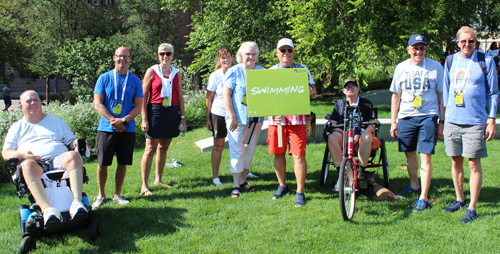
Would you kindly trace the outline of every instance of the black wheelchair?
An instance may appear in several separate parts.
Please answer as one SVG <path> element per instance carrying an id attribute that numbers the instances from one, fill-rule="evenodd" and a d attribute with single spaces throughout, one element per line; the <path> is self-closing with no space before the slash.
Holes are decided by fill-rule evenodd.
<path id="1" fill-rule="evenodd" d="M 86 194 L 82 192 L 82 202 L 88 211 L 88 215 L 83 217 L 70 220 L 71 217 L 68 211 L 60 211 L 64 221 L 60 223 L 45 226 L 42 212 L 39 206 L 37 205 L 28 188 L 22 173 L 20 162 L 18 159 L 9 159 L 7 161 L 12 180 L 16 187 L 16 193 L 21 199 L 24 195 L 29 194 L 30 205 L 23 204 L 19 206 L 19 213 L 22 238 L 20 245 L 20 253 L 27 253 L 36 249 L 36 242 L 35 238 L 60 232 L 66 231 L 73 228 L 80 227 L 88 227 L 90 238 L 93 241 L 101 234 L 99 218 L 96 218 Z M 50 188 L 56 191 L 70 191 L 69 180 L 68 174 L 65 170 L 47 171 L 42 176 L 45 189 Z M 78 139 L 78 151 L 82 157 L 85 153 L 85 139 Z M 83 182 L 87 184 L 89 179 L 84 167 L 83 170 Z M 68 209 L 70 204 L 67 204 Z"/>
<path id="2" fill-rule="evenodd" d="M 389 188 L 389 164 L 387 158 L 387 154 L 384 139 L 379 139 L 381 143 L 380 148 L 371 151 L 370 158 L 366 168 L 376 168 L 376 171 L 374 175 L 376 182 L 383 185 L 384 187 Z M 322 165 L 320 179 L 320 186 L 324 187 L 328 179 L 329 172 L 330 166 L 334 167 L 331 155 L 327 143 L 326 145 Z M 328 122 L 326 124 L 323 132 L 323 136 L 326 142 L 328 142 L 328 135 L 332 133 L 334 127 L 329 120 L 331 115 L 326 113 L 325 118 Z M 380 124 L 378 120 L 378 109 L 373 107 L 373 116 L 375 120 L 375 136 L 378 136 Z M 347 157 L 347 149 L 345 149 L 347 143 L 345 139 L 348 135 L 344 135 L 343 148 L 343 157 Z M 347 118 L 351 117 L 352 120 L 352 113 L 350 117 L 347 106 L 344 112 L 346 112 L 345 117 Z M 382 171 L 382 178 L 378 175 L 380 168 Z M 344 119 L 344 123 L 349 123 L 348 119 Z M 357 151 L 354 151 L 355 157 L 357 157 Z M 340 125 L 343 127 L 347 127 L 348 126 Z M 347 128 L 344 128 L 345 131 Z"/>

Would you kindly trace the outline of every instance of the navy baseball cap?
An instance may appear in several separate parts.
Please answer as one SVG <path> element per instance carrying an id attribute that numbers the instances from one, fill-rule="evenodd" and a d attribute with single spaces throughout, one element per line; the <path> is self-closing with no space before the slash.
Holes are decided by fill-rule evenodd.
<path id="1" fill-rule="evenodd" d="M 344 86 L 345 88 L 347 84 L 348 86 L 348 83 L 351 83 L 355 85 L 356 86 L 358 86 L 356 79 L 352 78 L 348 78 L 344 80 L 343 88 Z"/>
<path id="2" fill-rule="evenodd" d="M 427 47 L 426 41 L 424 36 L 417 34 L 415 34 L 411 36 L 408 42 L 408 46 L 411 46 L 416 44 L 421 43 L 425 44 Z"/>

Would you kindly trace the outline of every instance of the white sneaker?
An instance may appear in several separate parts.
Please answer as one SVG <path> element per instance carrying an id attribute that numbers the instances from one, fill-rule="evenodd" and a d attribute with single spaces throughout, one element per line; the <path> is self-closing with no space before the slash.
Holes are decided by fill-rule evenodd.
<path id="1" fill-rule="evenodd" d="M 219 178 L 214 178 L 213 181 L 213 183 L 217 186 L 222 184 Z"/>
<path id="2" fill-rule="evenodd" d="M 87 208 L 83 205 L 81 201 L 79 201 L 76 199 L 74 199 L 70 207 L 69 211 L 71 218 L 71 219 L 80 218 L 86 216 L 88 212 Z"/>
<path id="3" fill-rule="evenodd" d="M 56 208 L 52 207 L 49 207 L 45 209 L 43 213 L 44 223 L 45 226 L 48 226 L 60 223 L 63 219 L 61 214 L 60 213 Z"/>
<path id="4" fill-rule="evenodd" d="M 120 195 L 115 196 L 113 197 L 113 201 L 114 201 L 120 205 L 126 205 L 130 203 L 130 201 L 126 199 L 122 196 Z"/>
<path id="5" fill-rule="evenodd" d="M 334 191 L 339 191 L 339 187 L 338 189 L 339 185 L 340 177 L 339 177 L 336 184 L 334 188 Z"/>
<path id="6" fill-rule="evenodd" d="M 247 177 L 252 178 L 257 178 L 259 177 L 255 175 L 250 172 L 247 174 Z"/>

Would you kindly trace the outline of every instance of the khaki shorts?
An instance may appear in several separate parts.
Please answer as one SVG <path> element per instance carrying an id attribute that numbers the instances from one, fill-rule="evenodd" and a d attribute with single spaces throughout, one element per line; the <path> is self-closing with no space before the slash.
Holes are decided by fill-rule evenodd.
<path id="1" fill-rule="evenodd" d="M 486 125 L 457 125 L 452 123 L 446 122 L 443 133 L 444 137 L 445 151 L 448 156 L 461 156 L 467 158 L 483 158 L 488 156 L 487 151 L 485 136 L 485 131 Z"/>

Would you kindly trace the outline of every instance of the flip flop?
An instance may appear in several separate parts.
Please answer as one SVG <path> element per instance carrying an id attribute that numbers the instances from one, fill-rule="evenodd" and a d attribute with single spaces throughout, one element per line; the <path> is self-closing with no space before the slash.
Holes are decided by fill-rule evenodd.
<path id="1" fill-rule="evenodd" d="M 155 194 L 148 189 L 144 190 L 146 191 L 140 192 L 140 195 L 147 196 L 151 196 Z"/>
<path id="2" fill-rule="evenodd" d="M 232 190 L 231 194 L 231 198 L 238 198 L 240 194 L 240 188 L 236 187 L 233 187 Z"/>
<path id="3" fill-rule="evenodd" d="M 256 189 L 252 186 L 250 185 L 245 181 L 244 183 L 240 184 L 240 187 L 242 187 L 246 189 L 248 191 L 252 191 L 253 193 Z"/>
<path id="4" fill-rule="evenodd" d="M 163 187 L 169 189 L 167 188 L 172 188 L 172 187 L 168 185 L 161 182 L 159 183 L 155 183 L 155 187 L 157 185 L 161 185 Z"/>

